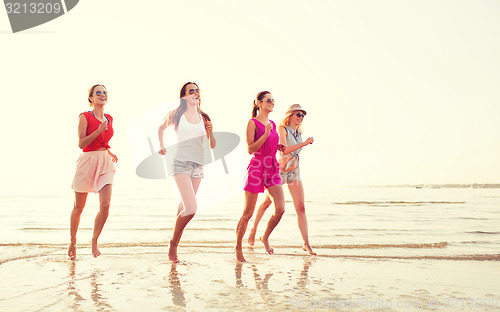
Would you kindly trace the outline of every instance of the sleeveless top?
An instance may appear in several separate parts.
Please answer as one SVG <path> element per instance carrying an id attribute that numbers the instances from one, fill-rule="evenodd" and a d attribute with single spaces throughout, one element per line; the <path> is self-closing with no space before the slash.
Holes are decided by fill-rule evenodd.
<path id="1" fill-rule="evenodd" d="M 193 124 L 187 121 L 184 115 L 181 116 L 178 127 L 176 132 L 177 136 L 177 149 L 175 153 L 174 159 L 180 161 L 191 161 L 203 165 L 204 161 L 204 152 L 203 143 L 206 132 L 203 118 L 200 113 L 200 122 Z"/>
<path id="2" fill-rule="evenodd" d="M 297 131 L 295 131 L 289 126 L 288 126 L 284 128 L 288 131 L 287 132 L 286 146 L 290 146 L 299 144 L 303 142 L 301 135 L 297 128 Z M 300 152 L 302 148 L 300 148 L 290 153 L 291 154 L 293 154 L 298 155 Z"/>
<path id="3" fill-rule="evenodd" d="M 108 149 L 110 148 L 109 144 L 108 144 L 114 133 L 113 126 L 113 118 L 108 114 L 103 114 L 108 121 L 107 129 L 93 140 L 90 144 L 83 148 L 83 152 L 87 152 L 94 151 L 102 147 Z M 88 112 L 81 113 L 85 116 L 87 123 L 87 127 L 86 134 L 87 136 L 96 131 L 101 123 L 94 115 L 92 111 L 88 111 Z"/>
<path id="4" fill-rule="evenodd" d="M 269 120 L 273 127 L 268 137 L 260 148 L 252 155 L 255 157 L 276 157 L 276 153 L 278 148 L 279 136 L 277 132 L 275 123 L 271 120 Z M 254 136 L 254 142 L 258 140 L 265 132 L 265 125 L 256 119 L 252 118 L 256 126 L 256 132 Z"/>

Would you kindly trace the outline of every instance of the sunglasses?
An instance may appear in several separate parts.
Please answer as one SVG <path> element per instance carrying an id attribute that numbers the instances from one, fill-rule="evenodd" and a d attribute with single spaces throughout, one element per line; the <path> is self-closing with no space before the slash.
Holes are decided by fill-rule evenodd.
<path id="1" fill-rule="evenodd" d="M 97 91 L 94 93 L 98 96 L 101 96 L 103 94 L 107 96 L 107 91 Z"/>
<path id="2" fill-rule="evenodd" d="M 189 89 L 188 91 L 190 95 L 195 94 L 193 93 L 198 93 L 199 95 L 200 89 Z"/>
<path id="3" fill-rule="evenodd" d="M 298 112 L 300 113 L 296 113 L 296 116 L 300 118 L 306 117 L 305 116 L 305 114 Z"/>
<path id="4" fill-rule="evenodd" d="M 266 101 L 262 101 L 260 102 L 265 102 L 270 103 L 268 104 L 274 103 L 274 99 L 267 99 Z"/>

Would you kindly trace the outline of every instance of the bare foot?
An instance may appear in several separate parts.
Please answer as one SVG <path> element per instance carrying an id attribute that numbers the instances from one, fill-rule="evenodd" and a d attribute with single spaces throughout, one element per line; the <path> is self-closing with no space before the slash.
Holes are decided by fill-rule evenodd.
<path id="1" fill-rule="evenodd" d="M 243 255 L 242 248 L 240 247 L 235 247 L 234 249 L 236 257 L 236 260 L 240 262 L 246 262 L 246 261 Z"/>
<path id="2" fill-rule="evenodd" d="M 249 234 L 248 241 L 248 245 L 253 246 L 254 246 L 256 233 L 256 229 L 255 231 L 254 228 L 252 228 Z"/>
<path id="3" fill-rule="evenodd" d="M 68 255 L 71 261 L 76 259 L 76 242 L 70 242 L 68 250 Z"/>
<path id="4" fill-rule="evenodd" d="M 101 255 L 101 251 L 100 253 L 98 246 L 97 241 L 92 241 L 92 254 L 94 258 L 96 258 Z"/>
<path id="5" fill-rule="evenodd" d="M 260 237 L 261 242 L 264 244 L 266 251 L 268 254 L 272 255 L 274 254 L 274 250 L 273 249 L 270 245 L 268 239 L 264 239 L 263 237 Z"/>
<path id="6" fill-rule="evenodd" d="M 168 253 L 169 260 L 173 262 L 174 263 L 178 263 L 179 261 L 177 257 L 177 244 L 175 244 L 171 241 L 170 240 L 169 249 L 169 255 Z"/>
<path id="7" fill-rule="evenodd" d="M 311 255 L 317 255 L 314 251 L 313 253 L 311 246 L 308 244 L 304 244 L 302 249 L 307 252 Z"/>

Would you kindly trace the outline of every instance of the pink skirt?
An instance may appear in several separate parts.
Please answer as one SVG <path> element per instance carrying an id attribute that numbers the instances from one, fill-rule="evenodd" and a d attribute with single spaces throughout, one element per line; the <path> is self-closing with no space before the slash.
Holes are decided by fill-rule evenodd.
<path id="1" fill-rule="evenodd" d="M 98 151 L 85 152 L 81 154 L 77 161 L 75 174 L 72 185 L 72 189 L 76 192 L 85 193 L 91 192 L 98 193 L 105 185 L 113 183 L 114 174 L 116 170 L 112 161 L 106 150 Z"/>

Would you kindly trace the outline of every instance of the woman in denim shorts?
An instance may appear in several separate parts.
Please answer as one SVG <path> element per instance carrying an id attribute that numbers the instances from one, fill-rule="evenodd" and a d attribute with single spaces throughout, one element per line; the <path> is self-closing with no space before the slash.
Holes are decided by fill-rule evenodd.
<path id="1" fill-rule="evenodd" d="M 292 165 L 291 162 L 297 162 L 297 168 L 291 171 L 280 170 L 280 174 L 283 184 L 287 184 L 296 210 L 299 230 L 303 239 L 303 250 L 314 256 L 315 254 L 310 245 L 308 235 L 308 226 L 305 212 L 304 195 L 304 191 L 301 179 L 300 180 L 299 157 L 300 150 L 304 147 L 314 142 L 313 137 L 309 137 L 306 141 L 302 142 L 301 131 L 301 126 L 303 119 L 307 113 L 299 104 L 294 104 L 289 107 L 284 119 L 279 128 L 278 132 L 280 137 L 280 141 L 286 141 L 286 148 L 282 155 L 292 154 L 293 158 L 288 162 L 288 166 Z M 249 246 L 254 244 L 257 227 L 266 210 L 272 202 L 267 193 L 265 199 L 259 207 L 256 216 L 253 227 L 250 232 L 248 240 Z"/>
<path id="2" fill-rule="evenodd" d="M 165 129 L 173 125 L 177 136 L 177 140 L 176 151 L 174 157 L 174 162 L 173 175 L 181 196 L 181 201 L 178 208 L 178 213 L 174 228 L 173 235 L 169 245 L 169 259 L 174 262 L 178 262 L 177 252 L 177 248 L 184 229 L 189 222 L 194 216 L 197 209 L 196 194 L 203 176 L 203 163 L 204 159 L 203 142 L 205 136 L 208 138 L 210 146 L 213 149 L 216 143 L 212 131 L 212 125 L 209 116 L 200 109 L 200 91 L 198 85 L 193 82 L 187 82 L 182 87 L 180 91 L 180 105 L 175 109 L 169 112 L 163 121 L 159 128 L 158 134 L 161 148 L 159 152 L 162 155 L 166 155 L 167 151 L 164 145 L 163 139 Z"/>

